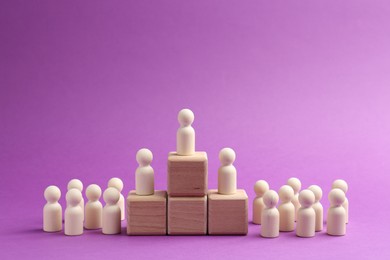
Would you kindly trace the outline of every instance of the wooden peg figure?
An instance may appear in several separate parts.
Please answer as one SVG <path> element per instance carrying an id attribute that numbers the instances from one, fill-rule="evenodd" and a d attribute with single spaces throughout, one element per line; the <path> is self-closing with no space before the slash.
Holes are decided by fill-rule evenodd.
<path id="1" fill-rule="evenodd" d="M 237 174 L 236 169 L 233 164 L 234 160 L 235 162 L 236 155 L 233 149 L 229 148 L 224 148 L 220 151 L 219 155 L 219 159 L 221 163 L 221 165 L 218 171 L 218 193 L 227 195 L 231 194 L 235 194 L 237 191 Z"/>
<path id="2" fill-rule="evenodd" d="M 66 197 L 67 205 L 68 205 L 65 211 L 65 235 L 74 236 L 83 234 L 83 228 L 84 212 L 80 205 L 81 199 L 82 199 L 82 195 L 80 191 L 78 189 L 72 188 L 67 192 Z"/>
<path id="3" fill-rule="evenodd" d="M 293 199 L 294 195 L 294 190 L 288 185 L 283 185 L 279 190 L 278 194 L 281 201 L 281 203 L 278 207 L 279 212 L 280 216 L 280 221 L 279 230 L 285 232 L 289 232 L 294 230 L 295 220 L 295 208 L 291 201 Z"/>
<path id="4" fill-rule="evenodd" d="M 118 202 L 120 198 L 120 196 L 119 192 L 116 188 L 110 187 L 105 190 L 103 194 L 103 198 L 106 204 L 103 209 L 102 229 L 102 233 L 105 234 L 120 234 L 121 232 L 121 213 L 119 205 L 118 207 Z"/>
<path id="5" fill-rule="evenodd" d="M 179 112 L 178 116 L 178 120 L 180 124 L 180 126 L 177 132 L 177 154 L 180 155 L 187 156 L 195 154 L 195 131 L 193 127 L 190 125 L 193 123 L 194 119 L 194 115 L 192 111 L 188 109 L 183 109 Z"/>
<path id="6" fill-rule="evenodd" d="M 327 234 L 334 236 L 342 236 L 346 234 L 346 212 L 344 207 L 342 206 L 345 200 L 345 193 L 340 189 L 336 188 L 331 190 L 328 197 L 330 204 L 330 208 L 328 209 L 327 220 Z"/>
<path id="7" fill-rule="evenodd" d="M 315 201 L 315 196 L 313 192 L 309 190 L 304 190 L 300 192 L 299 197 L 299 202 L 301 206 L 297 214 L 297 220 L 296 235 L 300 237 L 313 237 L 315 234 L 315 218 L 316 218 L 314 209 L 312 207 Z"/>
<path id="8" fill-rule="evenodd" d="M 288 179 L 287 184 L 288 185 L 292 187 L 294 191 L 294 197 L 292 200 L 292 202 L 295 208 L 295 221 L 297 218 L 297 211 L 299 210 L 300 206 L 298 196 L 299 196 L 299 192 L 301 189 L 301 183 L 299 179 L 294 177 Z"/>
<path id="9" fill-rule="evenodd" d="M 322 197 L 322 189 L 317 185 L 311 185 L 308 189 L 312 191 L 314 193 L 315 197 L 315 201 L 312 207 L 313 207 L 316 216 L 315 227 L 315 231 L 317 232 L 322 231 L 323 227 L 323 207 L 320 201 Z"/>
<path id="10" fill-rule="evenodd" d="M 108 182 L 108 185 L 106 186 L 115 188 L 119 191 L 120 195 L 120 198 L 118 202 L 118 206 L 120 207 L 121 213 L 121 220 L 124 220 L 125 218 L 125 206 L 124 197 L 121 192 L 122 192 L 123 188 L 123 183 L 121 179 L 119 178 L 113 177 L 115 178 L 111 178 Z"/>
<path id="11" fill-rule="evenodd" d="M 101 196 L 101 189 L 98 185 L 94 184 L 92 184 L 87 187 L 86 191 L 86 195 L 88 199 L 88 201 L 85 206 L 85 228 L 88 229 L 98 229 L 102 228 L 102 205 L 99 199 Z"/>
<path id="12" fill-rule="evenodd" d="M 277 204 L 279 200 L 279 198 L 278 194 L 274 191 L 273 190 L 269 190 L 264 194 L 263 198 L 265 206 L 266 206 L 262 213 L 261 228 L 261 236 L 267 238 L 274 238 L 279 236 L 279 212 L 276 207 Z"/>
<path id="13" fill-rule="evenodd" d="M 69 191 L 69 190 L 74 188 L 78 190 L 82 193 L 83 189 L 83 183 L 78 179 L 74 179 L 70 180 L 67 186 L 67 190 Z M 81 197 L 80 206 L 82 209 L 84 213 L 84 201 L 83 197 Z"/>
<path id="14" fill-rule="evenodd" d="M 135 180 L 136 190 L 136 194 L 144 196 L 149 195 L 153 195 L 154 193 L 154 170 L 150 165 L 153 159 L 153 155 L 151 151 L 149 149 L 143 148 L 138 151 L 136 155 L 136 159 L 139 165 L 137 169 L 135 174 L 136 176 Z"/>
<path id="15" fill-rule="evenodd" d="M 339 179 L 337 180 L 335 180 L 332 185 L 332 189 L 338 188 L 342 190 L 345 194 L 346 195 L 348 190 L 348 185 L 346 181 Z M 349 217 L 349 202 L 347 197 L 346 196 L 344 201 L 343 206 L 346 212 L 346 222 L 348 225 Z"/>
<path id="16" fill-rule="evenodd" d="M 255 194 L 256 192 L 256 197 L 253 201 L 253 216 L 252 220 L 254 224 L 261 224 L 261 216 L 263 209 L 264 211 L 265 205 L 263 199 L 264 194 L 269 190 L 269 185 L 266 181 L 262 180 L 260 180 L 255 183 L 254 188 Z"/>
<path id="17" fill-rule="evenodd" d="M 44 196 L 47 202 L 44 207 L 43 210 L 43 230 L 46 232 L 57 232 L 62 230 L 62 208 L 60 204 L 58 202 L 61 196 L 61 192 L 59 188 L 56 186 L 52 185 L 47 187 L 44 192 Z"/>

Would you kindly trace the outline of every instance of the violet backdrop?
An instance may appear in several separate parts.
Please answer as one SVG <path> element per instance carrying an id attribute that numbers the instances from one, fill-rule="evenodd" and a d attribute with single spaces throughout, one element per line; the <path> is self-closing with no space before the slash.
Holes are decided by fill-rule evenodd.
<path id="1" fill-rule="evenodd" d="M 9 1 L 0 1 L 0 172 L 1 178 L 0 259 L 138 259 L 216 259 L 302 258 L 389 259 L 390 115 L 390 5 L 388 1 L 349 0 L 343 1 L 97 1 Z M 61 202 L 64 208 L 66 183 L 72 178 L 80 178 L 86 186 L 95 182 L 104 188 L 109 178 L 116 176 L 125 182 L 124 194 L 134 188 L 135 152 L 144 146 L 153 150 L 156 188 L 166 190 L 166 164 L 168 152 L 175 149 L 178 111 L 186 106 L 195 112 L 196 149 L 209 152 L 209 188 L 217 187 L 218 151 L 224 147 L 231 147 L 237 152 L 238 186 L 248 191 L 251 221 L 254 182 L 259 179 L 267 179 L 272 189 L 277 189 L 293 176 L 301 178 L 304 188 L 316 183 L 324 189 L 323 204 L 328 207 L 327 194 L 334 179 L 343 178 L 349 182 L 350 220 L 345 237 L 329 237 L 323 232 L 310 239 L 298 239 L 294 233 L 282 233 L 278 239 L 263 239 L 259 237 L 259 226 L 250 224 L 248 236 L 146 237 L 111 236 L 100 235 L 100 231 L 88 231 L 81 237 L 66 237 L 62 233 L 50 234 L 42 232 L 43 191 L 47 185 L 58 185 L 62 192 Z"/>

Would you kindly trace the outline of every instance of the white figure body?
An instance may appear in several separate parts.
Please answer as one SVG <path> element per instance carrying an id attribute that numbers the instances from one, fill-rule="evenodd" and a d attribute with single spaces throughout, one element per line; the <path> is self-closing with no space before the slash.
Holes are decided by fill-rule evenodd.
<path id="1" fill-rule="evenodd" d="M 252 220 L 254 224 L 261 224 L 261 216 L 263 209 L 264 211 L 265 205 L 263 199 L 264 194 L 269 190 L 269 185 L 266 181 L 262 180 L 260 180 L 255 183 L 254 188 L 255 194 L 256 192 L 256 197 L 253 201 L 253 216 Z"/>
<path id="2" fill-rule="evenodd" d="M 123 183 L 121 179 L 117 178 L 111 178 L 108 183 L 108 187 L 112 187 L 117 189 L 118 190 L 120 194 L 120 198 L 118 202 L 118 206 L 120 207 L 121 213 L 121 220 L 124 220 L 125 218 L 125 206 L 124 197 L 121 192 L 122 192 L 123 188 Z"/>
<path id="3" fill-rule="evenodd" d="M 139 165 L 136 171 L 135 175 L 136 175 L 135 179 L 136 193 L 138 195 L 153 195 L 154 193 L 154 170 L 150 165 L 153 159 L 153 155 L 151 151 L 147 149 L 143 148 L 138 151 L 136 155 L 136 159 Z"/>
<path id="4" fill-rule="evenodd" d="M 177 132 L 177 154 L 185 156 L 192 155 L 195 153 L 195 131 L 193 127 L 190 125 L 193 123 L 194 119 L 194 115 L 192 111 L 188 109 L 183 109 L 179 112 L 178 116 L 178 120 L 180 124 L 180 127 Z"/>
<path id="5" fill-rule="evenodd" d="M 315 231 L 317 232 L 322 231 L 323 227 L 323 207 L 320 201 L 322 197 L 322 190 L 319 186 L 315 185 L 311 185 L 308 189 L 312 191 L 314 193 L 315 197 L 315 202 L 312 207 L 313 207 L 314 210 L 316 215 L 315 226 Z"/>
<path id="6" fill-rule="evenodd" d="M 279 212 L 276 207 L 277 204 L 279 200 L 279 196 L 278 195 L 275 191 L 271 190 L 269 190 L 264 194 L 263 198 L 265 206 L 266 206 L 262 213 L 261 228 L 261 236 L 263 237 L 270 238 L 274 238 L 279 236 Z"/>
<path id="7" fill-rule="evenodd" d="M 236 155 L 233 149 L 229 148 L 224 148 L 220 151 L 219 155 L 219 159 L 221 163 L 221 165 L 219 169 L 218 170 L 218 193 L 227 195 L 231 194 L 235 194 L 237 191 L 237 174 L 236 169 L 233 164 L 234 160 L 235 162 Z"/>
<path id="8" fill-rule="evenodd" d="M 78 179 L 73 179 L 70 181 L 69 182 L 67 186 L 67 190 L 69 191 L 69 190 L 74 188 L 78 190 L 82 193 L 83 189 L 83 183 Z M 84 213 L 84 201 L 83 197 L 81 197 L 80 206 L 82 209 Z"/>
<path id="9" fill-rule="evenodd" d="M 101 189 L 98 185 L 94 184 L 92 184 L 87 187 L 86 191 L 86 195 L 88 199 L 88 201 L 85 206 L 85 228 L 88 229 L 97 229 L 102 228 L 102 205 L 99 199 L 101 196 Z"/>
<path id="10" fill-rule="evenodd" d="M 73 188 L 68 191 L 66 195 L 67 207 L 65 211 L 65 235 L 74 236 L 83 234 L 83 225 L 84 213 L 80 205 L 80 202 L 82 198 L 82 196 L 81 192 L 77 189 Z"/>
<path id="11" fill-rule="evenodd" d="M 332 185 L 332 189 L 333 189 L 337 188 L 342 190 L 345 194 L 346 195 L 348 190 L 348 185 L 345 180 L 337 179 L 339 180 L 335 180 Z M 349 202 L 347 197 L 346 196 L 344 201 L 343 206 L 346 212 L 346 223 L 348 223 L 349 219 Z"/>
<path id="12" fill-rule="evenodd" d="M 330 208 L 328 209 L 327 220 L 327 234 L 335 236 L 342 236 L 346 234 L 346 211 L 342 205 L 345 200 L 345 193 L 340 189 L 336 188 L 331 190 L 328 196 L 330 203 Z"/>
<path id="13" fill-rule="evenodd" d="M 297 211 L 298 211 L 300 207 L 299 198 L 298 200 L 299 193 L 301 189 L 301 183 L 299 179 L 294 177 L 288 179 L 287 184 L 288 185 L 292 187 L 294 191 L 294 197 L 292 200 L 292 202 L 295 208 L 295 221 L 297 218 Z"/>
<path id="14" fill-rule="evenodd" d="M 121 213 L 120 208 L 117 203 L 118 203 L 120 196 L 119 192 L 116 188 L 110 187 L 105 190 L 103 194 L 103 197 L 106 204 L 103 209 L 103 217 L 102 230 L 103 234 L 120 234 L 121 232 Z"/>
<path id="15" fill-rule="evenodd" d="M 299 197 L 299 202 L 301 206 L 297 214 L 297 220 L 296 235 L 300 237 L 313 237 L 315 234 L 315 221 L 316 217 L 314 209 L 312 207 L 315 201 L 315 196 L 313 192 L 309 190 L 304 190 L 300 192 Z"/>
<path id="16" fill-rule="evenodd" d="M 60 189 L 56 186 L 51 185 L 47 187 L 44 192 L 44 196 L 47 201 L 43 209 L 43 230 L 46 232 L 57 232 L 62 230 L 62 208 L 58 201 L 61 197 L 61 193 Z"/>
<path id="17" fill-rule="evenodd" d="M 280 221 L 279 230 L 285 232 L 293 231 L 294 230 L 295 218 L 295 208 L 291 201 L 293 199 L 294 195 L 294 190 L 288 185 L 283 185 L 279 190 L 278 194 L 281 201 L 281 203 L 278 207 L 278 209 L 280 216 Z"/>

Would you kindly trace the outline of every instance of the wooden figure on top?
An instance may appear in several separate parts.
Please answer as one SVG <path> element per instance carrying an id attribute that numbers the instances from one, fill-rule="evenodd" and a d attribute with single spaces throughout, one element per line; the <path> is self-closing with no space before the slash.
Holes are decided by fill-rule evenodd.
<path id="1" fill-rule="evenodd" d="M 178 116 L 178 120 L 180 124 L 180 126 L 178 130 L 177 131 L 177 148 L 176 150 L 178 155 L 187 156 L 196 154 L 195 153 L 195 131 L 193 127 L 190 125 L 193 123 L 194 119 L 194 115 L 192 111 L 188 109 L 183 109 L 179 112 Z"/>
<path id="2" fill-rule="evenodd" d="M 136 168 L 135 178 L 136 194 L 144 196 L 149 195 L 153 195 L 154 193 L 154 170 L 150 165 L 153 159 L 153 155 L 151 151 L 149 149 L 143 148 L 138 151 L 136 155 L 136 159 L 139 165 L 137 169 Z"/>
<path id="3" fill-rule="evenodd" d="M 219 155 L 219 159 L 221 163 L 221 165 L 219 169 L 218 170 L 218 193 L 227 195 L 231 194 L 235 194 L 237 191 L 237 174 L 236 169 L 233 163 L 235 161 L 236 155 L 233 149 L 229 148 L 224 148 L 220 151 Z"/>

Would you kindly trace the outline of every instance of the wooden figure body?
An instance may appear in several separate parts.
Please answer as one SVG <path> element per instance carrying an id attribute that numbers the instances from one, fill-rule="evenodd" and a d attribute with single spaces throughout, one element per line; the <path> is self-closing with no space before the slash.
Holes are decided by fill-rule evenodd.
<path id="1" fill-rule="evenodd" d="M 180 128 L 177 131 L 177 154 L 185 156 L 189 155 L 193 155 L 195 152 L 195 131 L 193 127 L 190 125 L 193 123 L 194 119 L 194 115 L 192 111 L 188 109 L 183 109 L 179 112 L 178 116 L 178 120 L 180 124 Z"/>
<path id="2" fill-rule="evenodd" d="M 301 183 L 299 179 L 294 177 L 293 177 L 289 179 L 288 178 L 287 185 L 288 185 L 292 187 L 294 191 L 294 197 L 292 200 L 292 202 L 295 208 L 295 221 L 297 218 L 297 212 L 300 207 L 299 198 L 298 200 L 299 192 L 301 189 Z"/>
<path id="3" fill-rule="evenodd" d="M 82 199 L 82 195 L 80 191 L 78 189 L 72 188 L 67 192 L 66 197 L 67 205 L 68 205 L 65 211 L 65 235 L 74 236 L 83 234 L 83 228 L 84 212 L 80 205 L 81 199 Z"/>
<path id="4" fill-rule="evenodd" d="M 328 196 L 330 203 L 330 208 L 328 209 L 327 220 L 327 234 L 334 236 L 342 236 L 346 234 L 346 211 L 342 205 L 345 200 L 345 193 L 340 189 L 336 188 L 331 190 Z"/>
<path id="5" fill-rule="evenodd" d="M 293 199 L 294 195 L 294 190 L 288 185 L 283 185 L 279 190 L 278 194 L 281 201 L 281 203 L 278 207 L 279 212 L 280 216 L 280 221 L 279 230 L 285 232 L 293 231 L 294 230 L 295 220 L 295 208 L 291 201 Z"/>
<path id="6" fill-rule="evenodd" d="M 136 155 L 136 159 L 139 165 L 137 169 L 136 170 L 135 176 L 136 194 L 139 195 L 153 195 L 154 193 L 154 170 L 150 165 L 153 159 L 153 155 L 151 151 L 145 148 L 143 148 L 138 151 Z"/>
<path id="7" fill-rule="evenodd" d="M 237 192 L 237 174 L 236 169 L 233 164 L 234 160 L 235 162 L 236 155 L 233 149 L 229 148 L 224 148 L 220 151 L 219 155 L 219 159 L 221 163 L 221 165 L 219 169 L 218 170 L 218 193 L 227 195 L 234 194 Z"/>
<path id="8" fill-rule="evenodd" d="M 279 200 L 279 196 L 278 195 L 275 191 L 271 190 L 269 190 L 264 194 L 263 198 L 265 206 L 266 206 L 262 213 L 261 228 L 261 236 L 267 238 L 274 238 L 279 236 L 279 212 L 276 207 L 277 204 Z"/>
<path id="9" fill-rule="evenodd" d="M 312 207 L 315 201 L 315 197 L 313 192 L 309 190 L 304 190 L 300 192 L 299 197 L 299 202 L 301 206 L 297 214 L 297 220 L 296 235 L 300 237 L 313 237 L 315 234 L 315 218 L 316 218 L 314 209 Z"/>
<path id="10" fill-rule="evenodd" d="M 83 187 L 83 183 L 78 179 L 73 179 L 68 183 L 67 188 L 68 192 L 69 190 L 74 188 L 80 191 L 82 195 Z M 84 201 L 83 196 L 81 196 L 81 200 L 79 204 L 83 211 L 84 212 Z M 84 215 L 84 213 L 82 214 Z"/>
<path id="11" fill-rule="evenodd" d="M 121 232 L 121 211 L 119 205 L 118 207 L 118 203 L 120 196 L 119 192 L 116 188 L 110 187 L 105 190 L 103 194 L 103 197 L 106 204 L 103 209 L 102 230 L 103 234 L 120 234 Z"/>
<path id="12" fill-rule="evenodd" d="M 44 196 L 47 201 L 43 209 L 43 230 L 46 232 L 57 232 L 62 230 L 62 208 L 58 201 L 61 197 L 61 193 L 60 189 L 56 186 L 52 185 L 47 187 L 44 192 Z"/>
<path id="13" fill-rule="evenodd" d="M 260 180 L 255 183 L 254 188 L 255 194 L 256 192 L 256 197 L 253 201 L 253 213 L 252 222 L 255 224 L 261 224 L 261 214 L 265 207 L 265 205 L 263 201 L 263 195 L 269 190 L 269 186 L 267 182 L 263 180 Z"/>
<path id="14" fill-rule="evenodd" d="M 87 187 L 86 191 L 86 195 L 88 199 L 88 201 L 85 206 L 85 228 L 88 229 L 97 229 L 102 228 L 102 205 L 99 199 L 101 196 L 101 190 L 99 186 L 95 184 L 92 184 Z"/>
<path id="15" fill-rule="evenodd" d="M 346 181 L 339 179 L 337 180 L 335 180 L 332 185 L 332 189 L 338 188 L 342 190 L 345 194 L 346 195 L 347 195 L 348 187 L 348 185 Z M 342 206 L 343 206 L 346 212 L 346 223 L 348 223 L 349 219 L 349 202 L 347 196 L 346 196 Z"/>
<path id="16" fill-rule="evenodd" d="M 108 182 L 108 185 L 106 186 L 116 188 L 119 192 L 120 193 L 120 197 L 118 203 L 119 208 L 120 206 L 121 214 L 121 220 L 124 220 L 125 218 L 125 206 L 124 197 L 122 193 L 123 187 L 123 183 L 121 179 L 114 177 L 115 178 L 111 178 Z"/>
<path id="17" fill-rule="evenodd" d="M 312 191 L 314 193 L 315 197 L 315 202 L 312 207 L 313 207 L 314 210 L 316 215 L 315 226 L 315 231 L 317 232 L 322 231 L 323 227 L 323 207 L 320 201 L 322 197 L 322 190 L 319 186 L 315 185 L 311 185 L 308 189 Z"/>

